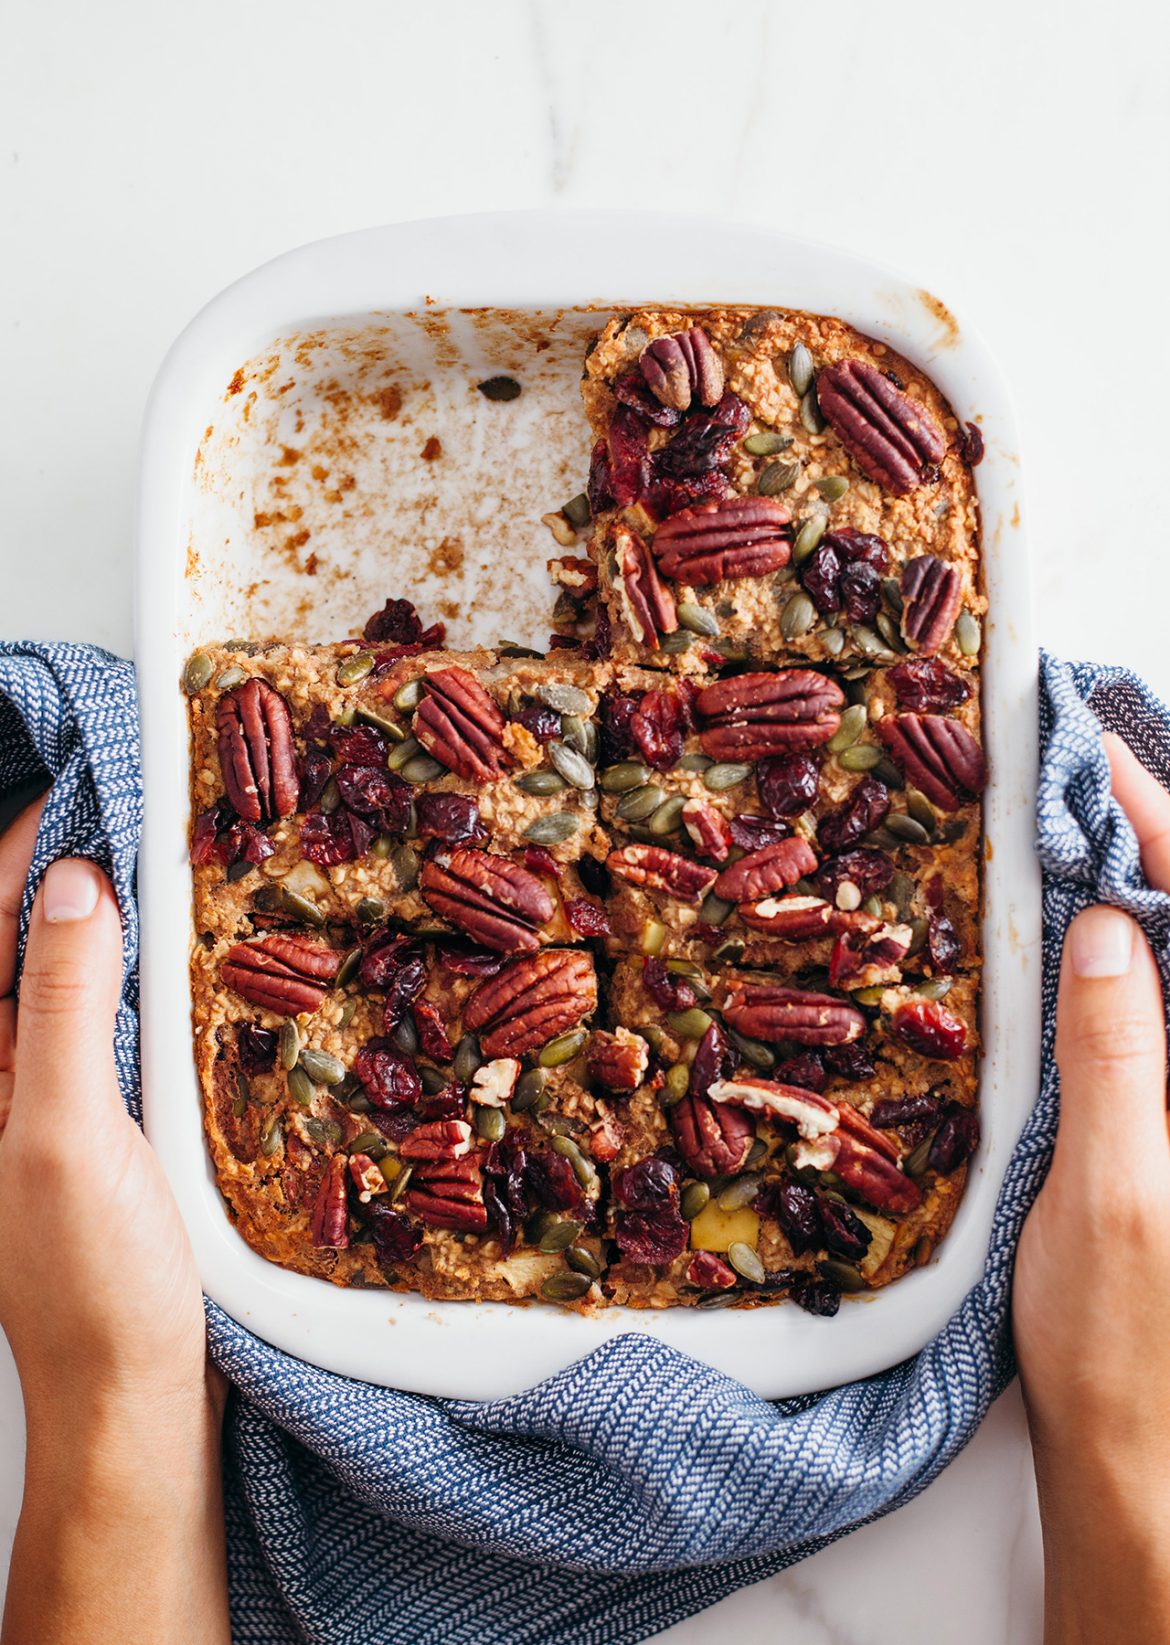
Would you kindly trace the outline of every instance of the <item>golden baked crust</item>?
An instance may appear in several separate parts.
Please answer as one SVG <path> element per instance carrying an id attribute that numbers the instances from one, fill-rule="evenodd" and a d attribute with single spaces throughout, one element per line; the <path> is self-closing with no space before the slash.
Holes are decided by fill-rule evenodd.
<path id="1" fill-rule="evenodd" d="M 691 314 L 649 310 L 608 323 L 586 361 L 584 401 L 596 434 L 590 559 L 552 563 L 573 644 L 543 656 L 442 650 L 439 630 L 414 643 L 264 644 L 206 648 L 189 666 L 194 875 L 193 1026 L 209 1144 L 224 1200 L 243 1237 L 270 1261 L 341 1284 L 415 1290 L 432 1298 L 554 1302 L 566 1307 L 755 1306 L 790 1296 L 814 1312 L 834 1312 L 842 1292 L 878 1288 L 928 1258 L 954 1217 L 977 1135 L 980 866 L 979 541 L 970 444 L 932 385 L 897 356 L 832 318 L 735 309 Z M 719 407 L 718 461 L 691 474 L 717 512 L 729 574 L 714 582 L 665 576 L 664 566 L 697 564 L 685 497 L 665 493 L 656 456 L 683 435 L 695 445 Z M 789 379 L 841 366 L 872 425 L 820 429 Z M 892 419 L 923 416 L 938 461 L 909 464 L 868 377 L 849 378 L 855 360 L 895 376 Z M 794 521 L 754 510 L 762 471 L 779 458 L 798 466 L 783 495 Z M 835 556 L 790 557 L 801 521 L 823 518 Z M 630 500 L 612 495 L 628 438 L 646 454 Z M 742 530 L 763 518 L 769 570 Z M 803 627 L 783 615 L 798 595 L 813 615 Z M 889 463 L 890 485 L 866 476 L 878 461 Z"/>

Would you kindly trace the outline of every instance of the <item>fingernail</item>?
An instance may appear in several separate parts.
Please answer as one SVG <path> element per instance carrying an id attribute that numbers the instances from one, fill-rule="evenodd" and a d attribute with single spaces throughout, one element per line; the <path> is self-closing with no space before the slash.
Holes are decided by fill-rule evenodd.
<path id="1" fill-rule="evenodd" d="M 43 916 L 48 923 L 63 923 L 87 919 L 96 909 L 100 887 L 98 871 L 90 862 L 78 859 L 66 859 L 51 864 L 44 875 L 41 894 Z"/>
<path id="2" fill-rule="evenodd" d="M 1131 968 L 1134 949 L 1134 923 L 1118 910 L 1105 906 L 1097 906 L 1087 910 L 1077 917 L 1071 928 L 1071 957 L 1074 974 L 1084 978 L 1105 978 L 1125 975 Z"/>

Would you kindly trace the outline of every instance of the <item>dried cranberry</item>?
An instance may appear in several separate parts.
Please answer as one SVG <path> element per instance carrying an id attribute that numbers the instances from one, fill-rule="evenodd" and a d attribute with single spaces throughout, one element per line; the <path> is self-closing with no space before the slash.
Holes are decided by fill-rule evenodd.
<path id="1" fill-rule="evenodd" d="M 484 949 L 448 946 L 437 949 L 436 956 L 438 963 L 447 970 L 457 975 L 483 977 L 496 975 L 507 961 L 509 956 Z"/>
<path id="2" fill-rule="evenodd" d="M 931 914 L 928 922 L 925 947 L 933 972 L 937 975 L 948 975 L 954 971 L 961 952 L 961 945 L 956 931 L 949 917 L 937 912 Z"/>
<path id="3" fill-rule="evenodd" d="M 610 483 L 614 502 L 621 508 L 639 501 L 649 480 L 650 464 L 646 423 L 628 406 L 618 405 L 610 421 L 608 432 L 608 448 L 610 464 Z"/>
<path id="4" fill-rule="evenodd" d="M 863 1258 L 872 1240 L 871 1230 L 843 1202 L 819 1193 L 816 1197 L 823 1244 L 831 1254 L 855 1263 Z"/>
<path id="5" fill-rule="evenodd" d="M 687 1011 L 697 1003 L 697 995 L 695 989 L 685 977 L 668 969 L 663 961 L 652 955 L 643 959 L 643 983 L 654 1002 L 662 1011 Z"/>
<path id="6" fill-rule="evenodd" d="M 415 1118 L 421 1123 L 425 1123 L 462 1118 L 466 1116 L 468 1096 L 466 1087 L 456 1081 L 452 1081 L 437 1092 L 422 1096 L 414 1107 Z"/>
<path id="7" fill-rule="evenodd" d="M 330 739 L 333 726 L 328 710 L 323 703 L 316 703 L 303 727 L 303 735 L 306 742 L 323 743 Z"/>
<path id="8" fill-rule="evenodd" d="M 418 997 L 413 1004 L 413 1015 L 422 1053 L 437 1063 L 449 1063 L 453 1056 L 453 1049 L 440 1012 L 433 1002 Z"/>
<path id="9" fill-rule="evenodd" d="M 395 934 L 383 929 L 369 939 L 365 946 L 359 974 L 362 986 L 383 990 L 388 987 L 394 975 L 412 954 L 414 939 L 408 935 Z"/>
<path id="10" fill-rule="evenodd" d="M 857 1082 L 871 1079 L 875 1072 L 875 1064 L 870 1051 L 862 1039 L 851 1044 L 824 1048 L 823 1054 L 827 1070 L 848 1081 Z"/>
<path id="11" fill-rule="evenodd" d="M 524 854 L 525 866 L 531 873 L 549 875 L 559 883 L 560 875 L 560 867 L 546 847 L 538 845 L 527 845 Z"/>
<path id="12" fill-rule="evenodd" d="M 371 643 L 388 643 L 432 648 L 441 644 L 445 636 L 445 625 L 438 623 L 425 630 L 413 604 L 407 599 L 388 599 L 381 611 L 370 617 L 363 630 L 364 639 Z"/>
<path id="13" fill-rule="evenodd" d="M 354 1063 L 354 1072 L 372 1105 L 379 1109 L 390 1111 L 396 1108 L 412 1106 L 422 1094 L 421 1081 L 413 1062 L 388 1039 L 378 1038 L 366 1042 L 357 1053 Z"/>
<path id="14" fill-rule="evenodd" d="M 689 1091 L 693 1096 L 706 1097 L 713 1083 L 728 1076 L 734 1070 L 735 1058 L 724 1031 L 718 1021 L 712 1021 L 699 1044 L 691 1068 Z"/>
<path id="15" fill-rule="evenodd" d="M 899 1099 L 886 1099 L 875 1103 L 869 1117 L 871 1124 L 878 1129 L 897 1129 L 934 1118 L 938 1112 L 939 1104 L 937 1095 L 932 1091 L 910 1095 Z"/>
<path id="16" fill-rule="evenodd" d="M 384 767 L 389 749 L 389 745 L 384 735 L 375 728 L 362 725 L 347 726 L 333 726 L 330 731 L 330 740 L 334 753 L 343 764 L 359 766 Z"/>
<path id="17" fill-rule="evenodd" d="M 375 1200 L 369 1206 L 369 1221 L 376 1258 L 382 1267 L 391 1267 L 409 1261 L 422 1242 L 421 1232 L 404 1214 Z"/>
<path id="18" fill-rule="evenodd" d="M 635 746 L 631 729 L 631 721 L 639 706 L 640 698 L 636 695 L 608 691 L 601 699 L 599 707 L 599 755 L 602 766 L 616 763 L 634 754 Z"/>
<path id="19" fill-rule="evenodd" d="M 587 486 L 587 497 L 593 517 L 614 506 L 613 479 L 607 444 L 604 439 L 599 439 L 593 447 Z"/>
<path id="20" fill-rule="evenodd" d="M 420 794 L 415 802 L 417 828 L 420 838 L 438 840 L 447 845 L 481 841 L 487 837 L 481 821 L 478 804 L 472 797 L 455 793 L 432 793 Z"/>
<path id="21" fill-rule="evenodd" d="M 863 533 L 854 528 L 845 527 L 827 534 L 822 540 L 829 543 L 837 554 L 842 564 L 865 564 L 881 574 L 887 567 L 889 555 L 888 545 L 882 538 L 874 534 Z"/>
<path id="22" fill-rule="evenodd" d="M 972 469 L 982 461 L 985 449 L 984 438 L 980 428 L 974 422 L 967 422 L 959 437 L 959 451 L 962 458 Z"/>
<path id="23" fill-rule="evenodd" d="M 775 1078 L 782 1083 L 793 1085 L 822 1094 L 828 1083 L 822 1054 L 812 1049 L 807 1050 L 776 1065 Z"/>
<path id="24" fill-rule="evenodd" d="M 193 826 L 190 853 L 190 859 L 193 865 L 201 865 L 217 860 L 214 849 L 218 833 L 228 825 L 236 814 L 226 797 L 222 797 L 209 808 L 199 814 Z"/>
<path id="25" fill-rule="evenodd" d="M 658 1155 L 652 1155 L 644 1158 L 614 1174 L 612 1184 L 615 1201 L 623 1208 L 647 1211 L 656 1210 L 665 1205 L 678 1204 L 678 1170 L 670 1161 Z"/>
<path id="26" fill-rule="evenodd" d="M 825 617 L 837 616 L 841 608 L 840 582 L 841 574 L 840 559 L 830 543 L 823 539 L 802 566 L 800 575 L 802 587 L 811 599 L 818 612 Z"/>
<path id="27" fill-rule="evenodd" d="M 945 712 L 957 708 L 970 697 L 972 690 L 971 682 L 950 670 L 938 657 L 911 658 L 890 668 L 886 677 L 894 688 L 900 708 L 916 713 Z"/>
<path id="28" fill-rule="evenodd" d="M 872 624 L 878 613 L 881 597 L 881 579 L 879 573 L 869 564 L 859 562 L 843 566 L 839 583 L 841 604 L 850 623 Z"/>
<path id="29" fill-rule="evenodd" d="M 882 891 L 889 885 L 894 873 L 894 863 L 884 851 L 870 849 L 855 849 L 829 858 L 820 865 L 816 877 L 817 888 L 827 900 L 835 902 L 838 886 L 847 881 L 857 886 L 863 900 Z"/>
<path id="30" fill-rule="evenodd" d="M 929 1169 L 943 1175 L 949 1174 L 965 1161 L 979 1144 L 980 1129 L 978 1115 L 974 1110 L 953 1102 L 945 1108 L 943 1121 L 930 1146 L 927 1163 Z"/>
<path id="31" fill-rule="evenodd" d="M 524 727 L 539 742 L 546 743 L 561 736 L 561 717 L 551 709 L 540 703 L 532 702 L 524 706 L 513 717 L 514 722 Z"/>
<path id="32" fill-rule="evenodd" d="M 770 815 L 779 819 L 793 818 L 808 810 L 815 802 L 819 788 L 819 766 L 814 758 L 806 753 L 764 758 L 757 767 L 757 784 L 761 804 Z"/>
<path id="33" fill-rule="evenodd" d="M 770 1198 L 770 1205 L 795 1256 L 819 1247 L 821 1240 L 821 1227 L 816 1196 L 811 1189 L 786 1177 L 777 1184 Z"/>
<path id="34" fill-rule="evenodd" d="M 689 1226 L 675 1205 L 655 1211 L 621 1211 L 615 1219 L 615 1238 L 623 1259 L 634 1263 L 659 1266 L 672 1262 L 682 1254 L 688 1242 Z"/>
<path id="35" fill-rule="evenodd" d="M 302 760 L 301 781 L 298 808 L 304 812 L 317 803 L 331 775 L 333 763 L 332 758 L 322 747 L 309 748 Z"/>
<path id="36" fill-rule="evenodd" d="M 611 927 L 608 914 L 605 908 L 585 898 L 578 898 L 567 901 L 564 906 L 570 926 L 580 937 L 599 937 L 611 934 Z"/>
<path id="37" fill-rule="evenodd" d="M 335 780 L 346 809 L 360 817 L 372 819 L 385 833 L 404 834 L 409 827 L 411 818 L 412 787 L 390 770 L 370 766 L 344 765 L 335 772 Z"/>
<path id="38" fill-rule="evenodd" d="M 791 831 L 784 822 L 757 814 L 739 814 L 730 819 L 729 828 L 732 843 L 748 853 L 787 837 Z"/>
<path id="39" fill-rule="evenodd" d="M 216 840 L 212 848 L 212 857 L 226 867 L 242 861 L 256 866 L 274 855 L 275 847 L 262 830 L 238 818 Z"/>
<path id="40" fill-rule="evenodd" d="M 641 697 L 629 723 L 629 729 L 633 742 L 643 758 L 653 769 L 663 771 L 670 769 L 682 755 L 685 735 L 692 722 L 689 705 L 680 692 L 672 689 L 646 691 Z"/>
<path id="41" fill-rule="evenodd" d="M 848 850 L 869 833 L 881 825 L 889 811 L 890 799 L 886 785 L 869 775 L 862 777 L 852 790 L 843 805 L 824 817 L 818 825 L 817 833 L 818 843 L 826 853 L 835 854 Z"/>
<path id="42" fill-rule="evenodd" d="M 663 404 L 654 397 L 640 372 L 633 370 L 620 374 L 611 384 L 612 392 L 620 404 L 630 407 L 647 421 L 658 427 L 669 428 L 676 426 L 682 417 L 677 409 Z"/>
<path id="43" fill-rule="evenodd" d="M 236 1038 L 240 1067 L 245 1074 L 257 1074 L 271 1071 L 274 1065 L 277 1047 L 277 1034 L 254 1023 L 237 1024 Z"/>
<path id="44" fill-rule="evenodd" d="M 967 1043 L 966 1025 L 945 1008 L 940 1002 L 922 999 L 909 999 L 895 1009 L 891 1022 L 891 1029 L 895 1036 L 916 1053 L 925 1057 L 946 1061 L 955 1060 L 964 1053 Z"/>
<path id="45" fill-rule="evenodd" d="M 302 856 L 319 867 L 328 867 L 354 860 L 356 854 L 354 837 L 348 812 L 340 810 L 331 814 L 313 813 L 305 817 L 302 823 L 300 837 Z"/>
<path id="46" fill-rule="evenodd" d="M 716 468 L 700 474 L 677 479 L 670 479 L 660 476 L 653 477 L 643 501 L 659 519 L 664 519 L 685 509 L 707 501 L 720 500 L 731 494 L 732 488 L 724 472 Z"/>
<path id="47" fill-rule="evenodd" d="M 586 891 L 592 895 L 603 898 L 608 897 L 612 884 L 612 877 L 604 861 L 585 853 L 577 862 L 576 866 L 579 878 Z"/>
<path id="48" fill-rule="evenodd" d="M 363 957 L 359 974 L 364 986 L 385 989 L 384 1026 L 386 1034 L 391 1033 L 401 1020 L 404 1013 L 422 991 L 426 978 L 426 960 L 408 937 L 393 936 L 383 933 L 371 940 Z"/>
<path id="49" fill-rule="evenodd" d="M 496 1227 L 503 1252 L 507 1256 L 514 1244 L 516 1228 L 531 1214 L 532 1207 L 527 1178 L 528 1156 L 523 1140 L 516 1131 L 510 1129 L 504 1138 L 488 1147 L 483 1166 L 485 1203 Z"/>
<path id="50" fill-rule="evenodd" d="M 594 614 L 594 635 L 581 646 L 582 657 L 588 660 L 603 660 L 610 656 L 612 649 L 612 625 L 607 609 L 602 605 L 597 605 Z"/>
<path id="51" fill-rule="evenodd" d="M 552 1151 L 542 1149 L 529 1155 L 527 1176 L 535 1201 L 546 1209 L 560 1211 L 576 1210 L 583 1205 L 583 1195 L 569 1161 Z"/>
<path id="52" fill-rule="evenodd" d="M 825 1279 L 802 1273 L 793 1277 L 789 1292 L 790 1297 L 806 1312 L 815 1316 L 832 1317 L 839 1313 L 840 1291 Z"/>
<path id="53" fill-rule="evenodd" d="M 727 461 L 735 444 L 751 423 L 751 414 L 746 405 L 731 391 L 727 391 L 711 411 L 692 411 L 668 443 L 654 454 L 654 467 L 658 473 L 671 479 L 683 479 L 721 466 Z"/>

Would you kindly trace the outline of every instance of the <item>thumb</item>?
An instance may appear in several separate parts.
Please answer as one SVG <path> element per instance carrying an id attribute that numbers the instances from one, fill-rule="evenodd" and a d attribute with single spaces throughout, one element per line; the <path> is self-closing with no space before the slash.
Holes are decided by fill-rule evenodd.
<path id="1" fill-rule="evenodd" d="M 121 922 L 113 890 L 105 875 L 85 859 L 63 859 L 48 867 L 33 905 L 20 988 L 17 1020 L 14 1098 L 10 1126 L 32 1122 L 41 1112 L 58 1119 L 62 1110 L 83 1107 L 88 1121 L 93 1119 L 95 1102 L 116 1089 L 112 1046 L 115 1015 L 122 977 Z"/>
<path id="2" fill-rule="evenodd" d="M 1135 1175 L 1165 1167 L 1169 1154 L 1166 1107 L 1166 1040 L 1162 988 L 1152 954 L 1138 924 L 1117 909 L 1101 905 L 1084 910 L 1071 923 L 1064 947 L 1057 1011 L 1056 1057 L 1061 1079 L 1061 1113 L 1056 1156 L 1063 1170 L 1072 1164 L 1094 1177 L 1107 1175 L 1120 1147 Z"/>

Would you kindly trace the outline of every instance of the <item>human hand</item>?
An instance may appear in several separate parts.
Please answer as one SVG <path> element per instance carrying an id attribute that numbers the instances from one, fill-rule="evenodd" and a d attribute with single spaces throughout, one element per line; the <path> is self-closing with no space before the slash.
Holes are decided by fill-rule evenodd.
<path id="1" fill-rule="evenodd" d="M 1012 1321 L 1035 1458 L 1045 1547 L 1047 1645 L 1105 1645 L 1170 1639 L 1170 1311 L 1170 1137 L 1167 1126 L 1166 1045 L 1162 991 L 1151 951 L 1137 924 L 1114 908 L 1094 907 L 1076 917 L 1066 938 L 1058 1001 L 1056 1055 L 1062 1090 L 1059 1131 L 1050 1173 L 1023 1230 L 1016 1265 Z M 1134 825 L 1148 883 L 1170 892 L 1170 797 L 1117 737 L 1106 737 L 1115 795 Z"/>
<path id="2" fill-rule="evenodd" d="M 189 1242 L 160 1165 L 120 1099 L 111 1048 L 122 975 L 121 923 L 111 885 L 92 864 L 77 859 L 49 867 L 32 909 L 18 1008 L 15 1000 L 16 922 L 41 811 L 38 805 L 22 815 L 0 840 L 0 1317 L 20 1375 L 28 1434 L 24 1507 L 14 1550 L 3 1645 L 54 1645 L 58 1639 L 165 1642 L 227 1639 L 219 1475 L 220 1383 L 208 1378 L 200 1286 Z"/>

